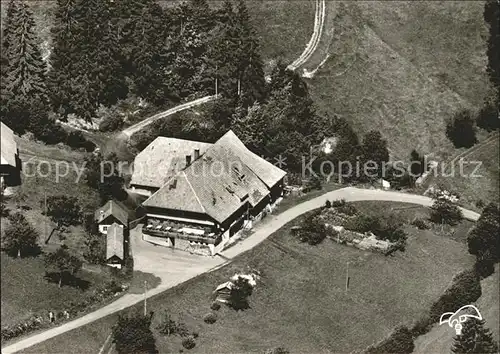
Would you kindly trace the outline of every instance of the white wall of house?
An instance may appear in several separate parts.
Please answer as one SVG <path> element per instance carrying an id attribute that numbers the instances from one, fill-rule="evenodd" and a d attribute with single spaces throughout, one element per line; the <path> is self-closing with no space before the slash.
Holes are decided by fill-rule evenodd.
<path id="1" fill-rule="evenodd" d="M 99 232 L 105 235 L 107 235 L 107 230 L 111 225 L 112 224 L 106 225 L 101 225 L 100 223 L 99 228 Z"/>

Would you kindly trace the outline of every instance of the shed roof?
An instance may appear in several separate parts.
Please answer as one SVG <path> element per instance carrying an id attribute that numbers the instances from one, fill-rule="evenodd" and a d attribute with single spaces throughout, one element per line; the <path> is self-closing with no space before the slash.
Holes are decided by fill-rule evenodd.
<path id="1" fill-rule="evenodd" d="M 127 208 L 120 203 L 114 200 L 109 200 L 105 205 L 98 209 L 95 213 L 95 220 L 99 223 L 103 221 L 111 215 L 112 215 L 119 221 L 124 225 L 128 225 L 128 212 Z"/>
<path id="2" fill-rule="evenodd" d="M 110 259 L 111 257 L 116 256 L 122 260 L 124 259 L 124 227 L 121 225 L 116 224 L 118 223 L 114 223 L 108 228 L 107 233 L 106 258 L 106 259 Z"/>
<path id="3" fill-rule="evenodd" d="M 16 167 L 17 144 L 15 140 L 13 131 L 6 125 L 2 122 L 0 122 L 1 140 L 0 139 L 1 165 L 10 165 Z"/>

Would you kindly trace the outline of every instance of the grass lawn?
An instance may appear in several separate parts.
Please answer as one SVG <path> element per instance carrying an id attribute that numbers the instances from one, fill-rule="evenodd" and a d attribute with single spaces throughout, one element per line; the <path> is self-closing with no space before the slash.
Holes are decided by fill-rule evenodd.
<path id="1" fill-rule="evenodd" d="M 97 192 L 86 185 L 82 175 L 77 175 L 82 172 L 83 158 L 82 153 L 70 152 L 75 156 L 74 165 L 70 163 L 67 173 L 65 166 L 59 164 L 59 178 L 57 174 L 57 162 L 53 160 L 20 154 L 25 170 L 21 173 L 22 181 L 21 185 L 14 188 L 15 192 L 13 196 L 6 198 L 6 206 L 14 213 L 19 205 L 23 208 L 22 213 L 37 230 L 40 236 L 40 243 L 45 250 L 51 250 L 63 242 L 77 253 L 82 254 L 84 245 L 85 233 L 81 225 L 68 227 L 62 234 L 62 240 L 58 237 L 57 232 L 53 235 L 49 244 L 45 246 L 44 242 L 54 226 L 50 219 L 43 215 L 45 196 L 49 197 L 53 195 L 63 195 L 77 198 L 80 206 L 84 212 L 92 213 L 99 207 L 100 201 Z M 50 146 L 56 156 L 65 155 L 67 151 Z M 8 221 L 3 217 L 1 221 L 3 228 Z"/>
<path id="2" fill-rule="evenodd" d="M 423 153 L 433 153 L 438 157 L 455 151 L 445 135 L 445 119 L 464 108 L 478 109 L 482 104 L 482 100 L 490 88 L 485 72 L 487 27 L 483 19 L 483 2 L 422 1 L 418 2 L 403 1 L 399 2 L 375 1 L 354 2 L 345 1 L 336 4 L 336 17 L 327 20 L 325 33 L 331 37 L 330 43 L 321 46 L 329 46 L 330 58 L 310 82 L 312 95 L 320 111 L 338 114 L 347 118 L 360 134 L 372 129 L 380 130 L 387 140 L 394 158 L 407 158 L 413 147 Z"/>
<path id="3" fill-rule="evenodd" d="M 1 302 L 1 318 L 2 326 L 13 324 L 34 314 L 40 314 L 40 311 L 47 311 L 47 317 L 49 310 L 58 311 L 62 311 L 69 308 L 69 301 L 77 301 L 84 298 L 88 293 L 92 291 L 95 285 L 98 285 L 111 278 L 103 273 L 82 271 L 76 275 L 80 280 L 81 288 L 64 285 L 59 289 L 57 283 L 49 283 L 44 277 L 45 274 L 43 261 L 43 257 L 15 259 L 8 256 L 2 252 L 1 257 L 1 287 L 2 291 Z"/>
<path id="4" fill-rule="evenodd" d="M 461 202 L 471 208 L 478 210 L 476 203 L 480 200 L 485 203 L 492 202 L 497 202 L 500 194 L 499 189 L 499 144 L 498 140 L 494 140 L 489 143 L 482 146 L 464 160 L 470 164 L 464 164 L 464 172 L 461 176 L 459 164 L 455 165 L 455 176 L 451 177 L 438 176 L 434 182 L 443 186 L 443 187 L 452 191 L 458 192 L 461 197 Z M 479 169 L 475 172 L 476 162 L 480 163 Z"/>
<path id="5" fill-rule="evenodd" d="M 454 274 L 473 264 L 473 258 L 468 256 L 466 246 L 449 238 L 437 236 L 431 230 L 421 231 L 408 226 L 409 237 L 407 251 L 388 257 L 337 244 L 327 240 L 317 246 L 310 246 L 298 242 L 290 233 L 290 227 L 300 222 L 296 219 L 254 249 L 238 257 L 229 265 L 213 272 L 204 274 L 149 300 L 147 305 L 156 312 L 153 328 L 158 322 L 164 309 L 175 318 L 184 321 L 191 329 L 200 332 L 196 347 L 191 352 L 229 353 L 254 351 L 262 352 L 271 347 L 284 346 L 293 352 L 306 353 L 327 351 L 346 352 L 362 349 L 386 336 L 397 324 L 414 322 L 448 286 Z M 205 324 L 202 319 L 209 310 L 211 294 L 215 287 L 236 273 L 245 270 L 248 265 L 262 271 L 262 277 L 250 299 L 250 309 L 238 312 L 225 307 L 218 312 L 218 321 L 212 325 Z M 114 315 L 26 349 L 23 353 L 94 353 L 99 351 L 116 319 Z M 177 352 L 181 347 L 179 337 L 164 337 L 154 331 L 160 353 Z M 409 207 L 405 204 L 379 202 L 375 205 L 360 202 L 355 204 L 360 209 L 377 213 L 386 213 L 391 208 Z M 345 293 L 345 274 L 347 261 L 351 278 L 349 292 Z M 411 216 L 410 208 L 400 212 L 400 217 Z"/>

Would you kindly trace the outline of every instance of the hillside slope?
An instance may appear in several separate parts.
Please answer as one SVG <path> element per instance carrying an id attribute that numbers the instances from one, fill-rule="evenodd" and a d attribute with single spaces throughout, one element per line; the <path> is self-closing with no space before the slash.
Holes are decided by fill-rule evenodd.
<path id="1" fill-rule="evenodd" d="M 387 140 L 396 157 L 405 158 L 414 147 L 425 153 L 433 153 L 439 156 L 453 149 L 444 134 L 446 119 L 462 108 L 478 109 L 490 87 L 485 71 L 486 59 L 485 53 L 488 30 L 483 18 L 483 2 L 449 2 L 445 1 L 399 2 L 369 1 L 361 2 L 339 2 L 335 9 L 336 15 L 326 23 L 330 41 L 326 44 L 330 57 L 310 82 L 312 93 L 320 110 L 345 116 L 361 134 L 373 128 L 380 130 Z"/>

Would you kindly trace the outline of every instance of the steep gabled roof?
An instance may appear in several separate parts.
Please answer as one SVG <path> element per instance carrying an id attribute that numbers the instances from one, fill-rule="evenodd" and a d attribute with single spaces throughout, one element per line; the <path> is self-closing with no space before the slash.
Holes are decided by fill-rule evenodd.
<path id="1" fill-rule="evenodd" d="M 245 146 L 232 130 L 229 130 L 226 134 L 217 141 L 217 144 L 222 144 L 234 150 L 243 162 L 247 166 L 266 184 L 268 188 L 271 188 L 285 176 L 286 172 L 275 166 L 269 162 L 250 151 Z"/>
<path id="2" fill-rule="evenodd" d="M 2 122 L 0 122 L 0 126 L 1 136 L 0 144 L 1 164 L 4 165 L 10 165 L 16 167 L 17 144 L 15 140 L 13 131 Z"/>
<path id="3" fill-rule="evenodd" d="M 107 233 L 106 258 L 109 259 L 114 256 L 119 257 L 122 261 L 124 258 L 124 226 L 114 223 L 108 228 Z"/>
<path id="4" fill-rule="evenodd" d="M 231 130 L 209 148 L 201 157 L 193 162 L 186 168 L 171 178 L 155 193 L 145 202 L 143 206 L 187 211 L 207 214 L 220 224 L 248 202 L 253 207 L 269 195 L 269 188 L 273 187 L 284 176 L 285 172 L 250 152 L 234 134 Z"/>
<path id="5" fill-rule="evenodd" d="M 111 215 L 115 217 L 118 220 L 124 225 L 128 224 L 128 209 L 116 201 L 110 199 L 105 205 L 98 209 L 95 213 L 95 220 L 99 223 L 101 222 Z"/>
<path id="6" fill-rule="evenodd" d="M 202 142 L 166 137 L 158 137 L 136 156 L 134 163 L 134 170 L 131 181 L 131 185 L 149 186 L 147 187 L 159 188 L 178 172 L 185 168 L 185 155 L 193 155 L 192 160 L 194 160 L 194 153 L 195 149 L 199 150 L 201 156 L 212 144 Z"/>
<path id="7" fill-rule="evenodd" d="M 166 208 L 198 213 L 205 213 L 205 210 L 184 171 L 181 171 L 164 184 L 162 188 L 161 188 L 142 204 L 145 206 Z"/>

